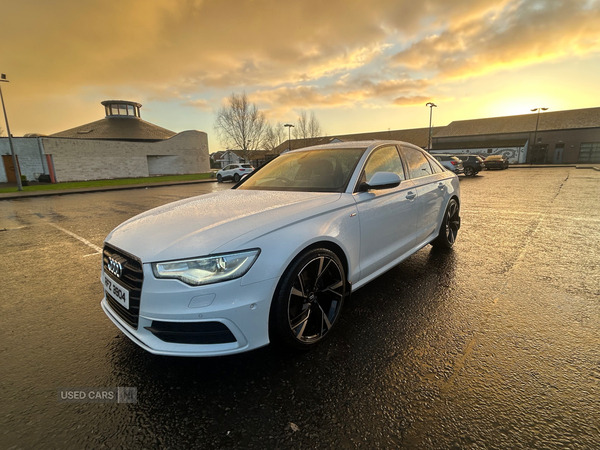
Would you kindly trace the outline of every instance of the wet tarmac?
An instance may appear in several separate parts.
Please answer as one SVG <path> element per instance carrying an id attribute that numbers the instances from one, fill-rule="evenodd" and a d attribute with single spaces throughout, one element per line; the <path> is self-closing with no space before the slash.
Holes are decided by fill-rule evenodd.
<path id="1" fill-rule="evenodd" d="M 309 354 L 286 354 L 269 347 L 236 356 L 202 359 L 153 356 L 132 343 L 106 318 L 99 305 L 102 296 L 99 249 L 108 231 L 134 214 L 177 199 L 230 187 L 216 183 L 4 201 L 0 203 L 0 449 L 202 448 L 433 448 L 547 448 L 596 449 L 600 438 L 600 171 L 556 168 L 485 172 L 471 179 L 461 179 L 463 224 L 454 250 L 440 253 L 428 246 L 386 274 L 353 294 L 329 340 Z M 137 387 L 137 403 L 59 403 L 58 388 Z"/>

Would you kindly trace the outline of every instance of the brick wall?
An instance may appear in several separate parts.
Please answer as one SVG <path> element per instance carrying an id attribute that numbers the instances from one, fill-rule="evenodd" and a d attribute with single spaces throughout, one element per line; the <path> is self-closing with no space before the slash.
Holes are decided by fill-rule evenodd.
<path id="1" fill-rule="evenodd" d="M 38 138 L 12 138 L 15 153 L 18 157 L 19 166 L 22 175 L 26 176 L 28 180 L 35 180 L 41 174 L 46 173 L 47 169 L 43 161 Z M 8 137 L 2 137 L 0 140 L 0 155 L 11 155 L 10 146 Z M 7 182 L 6 171 L 1 157 L 0 160 L 0 182 Z"/>
<path id="2" fill-rule="evenodd" d="M 52 154 L 57 182 L 84 180 L 141 177 L 149 177 L 148 162 L 148 156 L 176 156 L 176 159 L 168 158 L 175 164 L 165 165 L 163 174 L 203 173 L 209 171 L 209 162 L 207 134 L 199 131 L 185 131 L 166 140 L 154 143 L 54 138 L 42 138 L 45 154 Z"/>

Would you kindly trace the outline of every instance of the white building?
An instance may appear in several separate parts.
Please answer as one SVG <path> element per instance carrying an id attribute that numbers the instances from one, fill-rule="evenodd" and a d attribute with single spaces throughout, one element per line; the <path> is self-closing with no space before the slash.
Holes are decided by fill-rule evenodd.
<path id="1" fill-rule="evenodd" d="M 146 177 L 153 175 L 204 173 L 210 170 L 207 133 L 193 130 L 176 133 L 142 120 L 140 113 L 141 103 L 117 100 L 102 101 L 107 116 L 100 120 L 47 136 L 31 136 L 12 139 L 21 174 L 25 175 L 28 180 L 36 180 L 41 174 L 49 175 L 52 180 L 58 182 L 83 180 Z M 0 182 L 16 182 L 8 138 L 0 138 Z"/>

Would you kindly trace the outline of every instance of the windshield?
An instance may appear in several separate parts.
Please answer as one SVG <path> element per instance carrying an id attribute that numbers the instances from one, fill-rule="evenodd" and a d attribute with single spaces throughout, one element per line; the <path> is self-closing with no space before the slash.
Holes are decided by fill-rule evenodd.
<path id="1" fill-rule="evenodd" d="M 256 190 L 261 190 L 327 192 L 343 192 L 360 158 L 364 152 L 366 148 L 355 148 L 349 149 L 337 148 L 296 152 L 281 155 L 245 180 L 237 189 Z"/>

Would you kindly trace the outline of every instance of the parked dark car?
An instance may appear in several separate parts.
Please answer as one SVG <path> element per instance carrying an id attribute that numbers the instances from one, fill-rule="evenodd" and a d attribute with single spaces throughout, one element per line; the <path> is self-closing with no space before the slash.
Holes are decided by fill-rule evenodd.
<path id="1" fill-rule="evenodd" d="M 489 155 L 484 161 L 485 167 L 488 169 L 507 169 L 509 165 L 508 160 L 501 155 Z"/>
<path id="2" fill-rule="evenodd" d="M 464 172 L 465 176 L 474 176 L 485 168 L 484 160 L 478 155 L 473 155 L 466 154 L 462 155 L 455 155 L 463 162 Z"/>
<path id="3" fill-rule="evenodd" d="M 446 154 L 432 154 L 433 157 L 448 170 L 457 174 L 464 174 L 464 168 L 461 160 L 454 155 Z"/>

